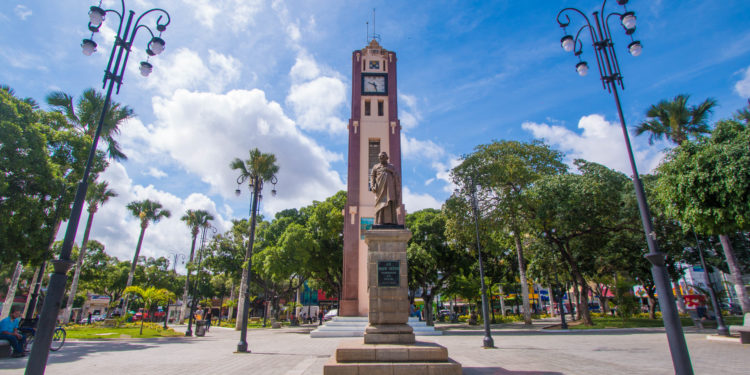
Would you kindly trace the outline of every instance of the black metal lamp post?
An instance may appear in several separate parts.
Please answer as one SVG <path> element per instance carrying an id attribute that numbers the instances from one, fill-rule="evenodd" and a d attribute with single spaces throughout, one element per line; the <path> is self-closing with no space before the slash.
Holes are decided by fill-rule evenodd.
<path id="1" fill-rule="evenodd" d="M 706 282 L 716 318 L 717 324 L 717 335 L 730 336 L 729 330 L 724 322 L 719 303 L 714 287 L 713 283 L 710 278 L 709 271 L 704 260 L 703 250 L 698 239 L 697 234 L 694 233 L 697 247 L 698 247 L 701 265 L 704 271 L 704 281 Z"/>
<path id="2" fill-rule="evenodd" d="M 192 293 L 188 292 L 189 296 L 191 296 L 191 300 L 189 310 L 188 322 L 188 326 L 186 330 L 185 336 L 192 336 L 192 327 L 193 319 L 197 305 L 197 299 L 195 295 L 198 289 L 198 284 L 199 278 L 200 268 L 196 270 L 196 279 L 191 287 Z M 201 240 L 200 245 L 198 252 L 197 264 L 200 265 L 202 261 L 204 245 L 205 245 L 206 231 L 210 228 L 214 234 L 217 233 L 217 229 L 208 224 L 202 228 Z M 190 271 L 188 270 L 187 284 L 190 285 L 189 281 Z"/>
<path id="3" fill-rule="evenodd" d="M 627 0 L 616 0 L 623 8 L 623 13 L 613 12 L 605 15 L 604 9 L 607 1 L 603 0 L 601 12 L 593 11 L 594 25 L 589 22 L 589 18 L 582 11 L 571 7 L 562 9 L 557 16 L 558 25 L 565 30 L 570 24 L 568 13 L 578 13 L 585 21 L 574 36 L 567 34 L 561 39 L 562 48 L 568 52 L 572 52 L 580 59 L 575 68 L 582 77 L 587 74 L 588 64 L 580 58 L 582 51 L 581 33 L 587 28 L 591 37 L 603 87 L 613 93 L 633 175 L 632 176 L 640 213 L 649 251 L 645 256 L 652 265 L 652 274 L 655 282 L 675 372 L 680 375 L 693 373 L 692 365 L 677 310 L 671 285 L 665 265 L 665 254 L 659 250 L 644 190 L 639 177 L 621 107 L 617 86 L 623 87 L 622 78 L 617 60 L 608 22 L 612 16 L 618 17 L 626 35 L 632 39 L 627 48 L 631 55 L 638 56 L 642 50 L 642 44 L 631 36 L 635 31 L 636 20 L 635 13 L 626 9 Z"/>
<path id="4" fill-rule="evenodd" d="M 182 258 L 181 264 L 185 264 L 184 263 L 187 259 L 187 258 L 184 254 L 176 252 L 170 252 L 169 255 L 174 259 L 173 264 L 173 272 L 177 273 L 176 272 L 176 266 L 180 258 Z"/>
<path id="5" fill-rule="evenodd" d="M 100 119 L 95 133 L 82 177 L 77 189 L 59 259 L 53 261 L 54 271 L 50 278 L 47 296 L 43 305 L 35 337 L 35 344 L 32 348 L 25 372 L 28 375 L 42 375 L 45 370 L 54 329 L 64 293 L 67 279 L 67 272 L 73 263 L 70 258 L 87 190 L 88 182 L 104 120 L 110 104 L 113 89 L 116 83 L 118 94 L 127 62 L 135 36 L 139 30 L 144 29 L 152 35 L 145 51 L 151 56 L 157 55 L 164 51 L 165 43 L 160 34 L 165 31 L 170 22 L 170 16 L 164 9 L 154 8 L 144 12 L 133 22 L 135 12 L 129 11 L 126 18 L 124 0 L 121 0 L 121 10 L 103 9 L 99 6 L 92 6 L 89 11 L 90 21 L 88 27 L 92 34 L 91 38 L 82 40 L 83 53 L 88 56 L 95 52 L 97 44 L 93 40 L 93 33 L 97 32 L 108 13 L 117 15 L 120 19 L 114 44 L 104 76 L 103 87 L 108 87 Z M 157 36 L 147 25 L 141 23 L 142 18 L 152 13 L 159 13 L 156 23 Z M 146 77 L 154 68 L 146 60 L 140 63 L 140 73 Z M 162 23 L 164 16 L 167 20 Z"/>
<path id="6" fill-rule="evenodd" d="M 241 316 L 241 333 L 240 340 L 237 345 L 237 353 L 249 353 L 247 341 L 247 331 L 249 304 L 249 289 L 252 260 L 252 256 L 257 214 L 259 207 L 259 202 L 262 198 L 261 192 L 262 192 L 264 181 L 261 176 L 257 175 L 240 175 L 237 180 L 238 187 L 235 192 L 238 196 L 242 193 L 238 186 L 249 179 L 249 186 L 252 190 L 250 216 L 251 214 L 250 234 L 245 258 L 247 265 L 243 272 L 247 282 L 244 290 L 240 290 L 244 295 L 243 305 L 240 306 Z M 272 195 L 275 196 L 276 192 L 275 186 L 277 182 L 277 178 L 274 174 L 269 181 L 273 184 Z"/>
<path id="7" fill-rule="evenodd" d="M 471 201 L 475 224 L 476 242 L 480 275 L 482 310 L 485 335 L 483 339 L 483 348 L 494 348 L 494 341 L 491 337 L 489 308 L 488 304 L 487 293 L 484 276 L 479 233 L 479 227 L 478 223 L 479 215 L 478 204 L 476 196 L 476 188 L 473 179 L 469 178 Z"/>
<path id="8" fill-rule="evenodd" d="M 556 297 L 555 297 L 558 302 L 558 308 L 560 313 L 561 319 L 561 329 L 569 329 L 565 317 L 565 305 L 563 301 L 564 299 L 564 293 L 562 289 L 562 286 L 559 281 L 558 274 L 557 261 L 556 256 L 553 256 L 553 270 L 555 278 L 555 287 L 558 292 L 553 291 Z M 542 236 L 546 238 L 548 237 L 548 233 L 546 232 L 542 232 Z M 551 231 L 553 234 L 556 230 L 552 227 Z"/>

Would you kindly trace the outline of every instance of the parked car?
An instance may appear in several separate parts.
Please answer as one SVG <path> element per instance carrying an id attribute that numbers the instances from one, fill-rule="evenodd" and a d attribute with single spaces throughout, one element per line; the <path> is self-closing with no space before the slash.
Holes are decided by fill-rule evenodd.
<path id="1" fill-rule="evenodd" d="M 92 315 L 91 320 L 92 322 L 96 322 L 101 321 L 105 319 L 105 316 L 103 315 Z M 88 322 L 88 316 L 86 316 L 81 319 L 80 318 L 79 324 L 87 324 Z"/>
<path id="2" fill-rule="evenodd" d="M 337 309 L 333 309 L 331 310 L 325 314 L 324 319 L 326 321 L 333 319 L 334 317 L 338 315 L 338 311 Z"/>
<path id="3" fill-rule="evenodd" d="M 139 309 L 139 311 L 135 314 L 134 315 L 132 319 L 134 321 L 139 321 L 143 316 L 147 321 L 150 319 L 150 315 L 148 311 L 144 311 L 144 309 Z M 158 320 L 162 318 L 165 314 L 165 312 L 163 311 L 157 311 L 154 313 L 154 317 Z"/>

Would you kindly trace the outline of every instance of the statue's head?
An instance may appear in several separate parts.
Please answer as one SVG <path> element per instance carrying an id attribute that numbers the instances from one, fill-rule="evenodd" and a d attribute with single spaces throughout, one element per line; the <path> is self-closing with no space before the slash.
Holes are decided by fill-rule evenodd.
<path id="1" fill-rule="evenodd" d="M 388 156 L 386 152 L 385 153 L 384 151 L 379 154 L 379 158 L 380 162 L 386 164 L 388 160 Z"/>

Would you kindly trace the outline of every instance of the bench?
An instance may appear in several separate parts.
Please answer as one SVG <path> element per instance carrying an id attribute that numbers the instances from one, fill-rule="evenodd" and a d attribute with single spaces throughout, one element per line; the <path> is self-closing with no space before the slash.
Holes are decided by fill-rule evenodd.
<path id="1" fill-rule="evenodd" d="M 8 341 L 4 339 L 0 339 L 0 358 L 9 357 L 10 357 L 11 353 L 11 347 L 9 341 Z"/>
<path id="2" fill-rule="evenodd" d="M 743 344 L 750 344 L 750 313 L 746 313 L 744 316 L 743 326 L 733 325 L 729 327 L 730 329 L 730 334 L 739 333 L 740 337 L 740 342 Z"/>

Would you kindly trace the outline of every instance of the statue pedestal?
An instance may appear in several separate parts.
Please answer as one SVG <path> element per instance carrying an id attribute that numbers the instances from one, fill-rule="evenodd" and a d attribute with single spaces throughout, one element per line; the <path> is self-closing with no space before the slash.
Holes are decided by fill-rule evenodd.
<path id="1" fill-rule="evenodd" d="M 383 228 L 365 232 L 365 241 L 368 246 L 368 277 L 369 305 L 368 324 L 364 336 L 364 342 L 357 340 L 342 342 L 324 368 L 324 374 L 330 375 L 341 374 L 360 374 L 406 373 L 423 374 L 433 373 L 448 374 L 461 374 L 461 365 L 450 359 L 446 348 L 438 344 L 416 342 L 412 327 L 407 324 L 409 309 L 406 246 L 412 234 L 408 230 L 395 228 Z"/>
<path id="2" fill-rule="evenodd" d="M 365 232 L 365 241 L 368 246 L 368 258 L 367 262 L 368 276 L 369 310 L 368 319 L 370 324 L 366 329 L 364 336 L 364 344 L 414 344 L 415 338 L 412 327 L 407 324 L 409 308 L 406 245 L 412 233 L 404 229 L 379 229 Z"/>

